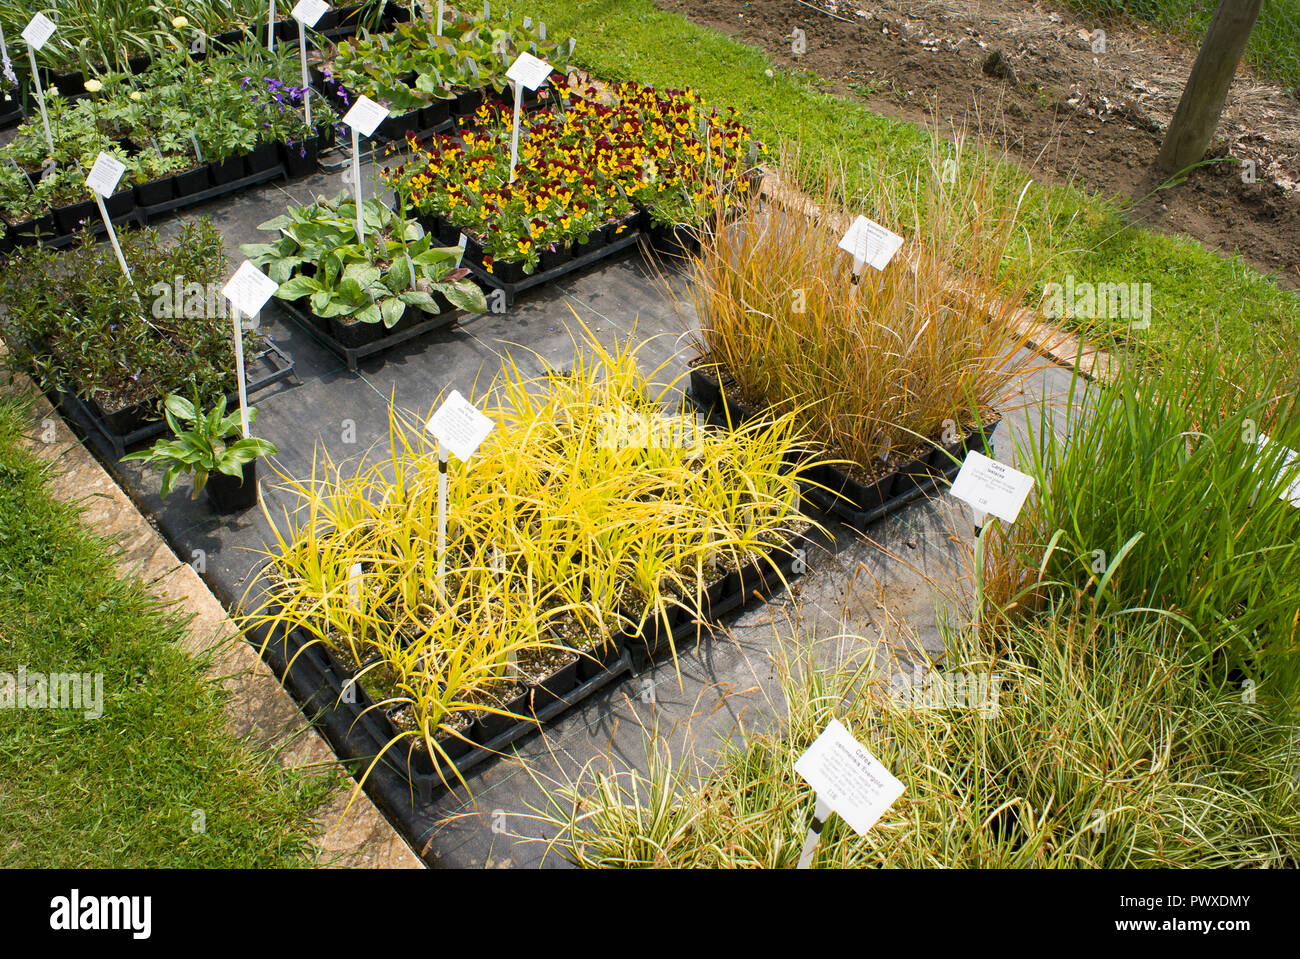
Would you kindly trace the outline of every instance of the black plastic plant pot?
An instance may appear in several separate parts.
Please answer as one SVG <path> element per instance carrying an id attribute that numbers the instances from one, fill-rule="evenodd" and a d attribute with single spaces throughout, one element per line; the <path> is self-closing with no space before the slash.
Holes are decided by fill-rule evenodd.
<path id="1" fill-rule="evenodd" d="M 683 225 L 670 226 L 656 224 L 649 227 L 648 236 L 653 247 L 663 253 L 680 256 L 699 253 L 701 241 L 692 229 Z"/>
<path id="2" fill-rule="evenodd" d="M 567 243 L 558 245 L 553 249 L 543 251 L 540 255 L 540 262 L 539 269 L 544 272 L 561 267 L 573 258 L 570 247 Z"/>
<path id="3" fill-rule="evenodd" d="M 531 721 L 527 719 L 521 720 L 495 713 L 479 712 L 469 735 L 476 745 L 484 746 L 519 723 Z M 529 705 L 530 693 L 526 688 L 516 696 L 501 705 L 502 709 L 517 716 L 528 717 L 530 713 Z"/>
<path id="4" fill-rule="evenodd" d="M 104 199 L 105 209 L 111 219 L 117 220 L 130 214 L 135 209 L 135 193 L 133 187 L 129 186 Z"/>
<path id="5" fill-rule="evenodd" d="M 280 153 L 288 176 L 292 178 L 301 178 L 316 172 L 318 163 L 320 148 L 320 136 L 313 136 L 303 141 L 295 143 L 284 143 L 280 145 Z"/>
<path id="6" fill-rule="evenodd" d="M 611 663 L 618 659 L 623 652 L 618 641 L 620 637 L 611 637 L 610 641 L 600 646 L 577 651 L 579 657 L 577 665 L 577 679 L 579 683 L 585 682 L 608 669 Z"/>
<path id="7" fill-rule="evenodd" d="M 420 124 L 420 109 L 409 111 L 398 116 L 390 116 L 379 124 L 374 133 L 374 138 L 378 140 L 397 141 L 405 140 L 408 133 L 414 133 L 418 131 Z"/>
<path id="8" fill-rule="evenodd" d="M 138 75 L 146 71 L 152 62 L 152 57 L 147 54 L 142 54 L 128 59 L 127 64 L 128 70 L 134 75 Z"/>
<path id="9" fill-rule="evenodd" d="M 214 161 L 208 164 L 213 185 L 223 185 L 239 180 L 244 176 L 245 167 L 244 156 L 235 156 L 219 161 Z"/>
<path id="10" fill-rule="evenodd" d="M 111 413 L 105 411 L 98 401 L 89 396 L 84 401 L 93 414 L 99 418 L 109 430 L 123 436 L 127 436 L 148 424 L 160 420 L 160 415 L 149 402 L 140 402 L 118 409 Z"/>
<path id="11" fill-rule="evenodd" d="M 15 240 L 9 228 L 0 224 L 0 254 L 6 254 L 12 250 L 15 246 Z"/>
<path id="12" fill-rule="evenodd" d="M 473 115 L 483 103 L 483 90 L 469 90 L 459 93 L 455 100 L 451 102 L 451 113 L 461 118 Z"/>
<path id="13" fill-rule="evenodd" d="M 277 40 L 287 43 L 297 41 L 299 33 L 298 21 L 292 18 L 277 21 L 275 25 L 276 29 L 276 36 Z"/>
<path id="14" fill-rule="evenodd" d="M 572 660 L 539 682 L 532 690 L 531 709 L 535 711 L 542 709 L 558 700 L 562 699 L 578 685 L 578 658 L 575 654 Z"/>
<path id="15" fill-rule="evenodd" d="M 54 209 L 56 231 L 61 235 L 71 234 L 77 232 L 87 223 L 98 216 L 96 204 L 91 200 L 79 202 Z"/>
<path id="16" fill-rule="evenodd" d="M 527 276 L 524 263 L 517 261 L 494 261 L 491 275 L 501 283 L 510 284 L 522 282 Z"/>
<path id="17" fill-rule="evenodd" d="M 410 21 L 412 18 L 411 10 L 407 7 L 393 2 L 388 2 L 385 6 L 384 11 L 381 17 L 381 25 L 387 26 Z"/>
<path id="18" fill-rule="evenodd" d="M 391 327 L 387 327 L 381 322 L 374 323 L 362 322 L 345 322 L 339 318 L 330 318 L 330 334 L 341 346 L 351 349 L 363 347 L 382 339 L 401 333 L 429 319 L 429 315 L 420 310 L 408 307 L 400 320 Z"/>
<path id="19" fill-rule="evenodd" d="M 178 198 L 184 198 L 204 191 L 212 186 L 210 164 L 202 164 L 190 170 L 181 172 L 173 175 L 172 179 L 174 195 Z"/>
<path id="20" fill-rule="evenodd" d="M 441 125 L 450 118 L 451 101 L 446 99 L 435 99 L 427 106 L 421 109 L 421 129 L 430 130 Z"/>
<path id="21" fill-rule="evenodd" d="M 245 29 L 241 28 L 227 31 L 218 34 L 213 38 L 215 43 L 225 46 L 231 46 L 236 45 L 243 41 L 248 34 Z"/>
<path id="22" fill-rule="evenodd" d="M 441 217 L 435 217 L 433 221 L 433 232 L 439 242 L 445 246 L 458 246 L 461 234 L 460 229 Z"/>
<path id="23" fill-rule="evenodd" d="M 161 179 L 134 185 L 136 206 L 147 207 L 152 206 L 170 201 L 175 195 L 175 177 L 165 177 Z"/>
<path id="24" fill-rule="evenodd" d="M 54 213 L 50 212 L 41 216 L 13 225 L 10 231 L 15 240 L 16 244 L 29 244 L 34 243 L 41 239 L 49 239 L 55 237 L 57 230 Z"/>
<path id="25" fill-rule="evenodd" d="M 209 476 L 205 489 L 209 501 L 217 513 L 227 514 L 246 510 L 256 504 L 258 497 L 258 486 L 256 474 L 256 461 L 244 464 L 242 477 L 234 477 L 221 473 L 213 472 Z"/>
<path id="26" fill-rule="evenodd" d="M 79 71 L 75 72 L 46 74 L 44 79 L 45 89 L 48 93 L 50 86 L 56 86 L 61 96 L 68 98 L 85 93 L 85 75 Z"/>
<path id="27" fill-rule="evenodd" d="M 316 31 L 322 33 L 336 29 L 339 26 L 342 10 L 337 8 L 333 8 L 323 13 L 313 28 Z M 356 9 L 354 8 L 343 8 L 343 10 Z"/>
<path id="28" fill-rule="evenodd" d="M 280 151 L 276 142 L 264 142 L 259 144 L 245 157 L 247 175 L 255 175 L 263 173 L 272 169 L 280 163 Z"/>
<path id="29" fill-rule="evenodd" d="M 581 257 L 594 252 L 606 245 L 608 238 L 608 231 L 604 226 L 591 232 L 586 242 L 573 245 L 572 249 L 574 258 Z"/>

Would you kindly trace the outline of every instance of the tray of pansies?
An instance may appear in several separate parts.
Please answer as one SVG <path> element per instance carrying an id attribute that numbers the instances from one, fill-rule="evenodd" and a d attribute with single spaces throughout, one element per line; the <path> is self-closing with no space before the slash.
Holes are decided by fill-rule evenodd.
<path id="1" fill-rule="evenodd" d="M 535 24 L 519 15 L 488 21 L 447 8 L 442 35 L 436 34 L 423 19 L 398 24 L 392 33 L 365 35 L 341 42 L 315 56 L 312 74 L 314 85 L 344 114 L 360 95 L 389 107 L 389 117 L 380 124 L 372 138 L 379 142 L 400 141 L 409 135 L 426 136 L 449 128 L 455 120 L 471 116 L 487 100 L 498 99 L 513 107 L 513 89 L 505 74 L 519 53 L 527 51 L 557 66 L 573 46 L 548 40 L 544 23 Z M 525 91 L 522 108 L 533 111 L 548 104 L 549 90 Z"/>
<path id="2" fill-rule="evenodd" d="M 411 140 L 404 161 L 384 174 L 398 202 L 446 244 L 466 236 L 465 264 L 483 283 L 512 295 L 627 248 L 635 235 L 680 245 L 689 232 L 707 228 L 716 214 L 753 187 L 760 144 L 734 114 L 710 109 L 694 91 L 660 91 L 628 83 L 601 94 L 593 87 L 556 86 L 557 109 L 527 116 L 521 122 L 518 163 L 512 180 L 510 168 L 512 113 L 501 105 L 486 104 L 477 111 L 473 128 L 421 142 Z"/>
<path id="3" fill-rule="evenodd" d="M 279 233 L 274 242 L 243 245 L 240 250 L 280 286 L 275 295 L 284 309 L 299 325 L 347 363 L 354 372 L 359 359 L 454 322 L 460 312 L 486 313 L 485 295 L 458 263 L 462 254 L 458 246 L 442 247 L 413 220 L 405 220 L 374 198 L 362 202 L 363 237 L 357 237 L 355 201 L 342 195 L 290 208 L 287 213 L 261 224 L 259 229 Z"/>

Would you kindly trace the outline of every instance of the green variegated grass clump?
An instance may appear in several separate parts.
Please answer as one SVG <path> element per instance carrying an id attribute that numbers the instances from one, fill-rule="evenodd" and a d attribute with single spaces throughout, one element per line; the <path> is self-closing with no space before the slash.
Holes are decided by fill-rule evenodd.
<path id="1" fill-rule="evenodd" d="M 605 350 L 587 332 L 570 374 L 527 377 L 511 359 L 486 399 L 486 413 L 497 425 L 469 463 L 450 466 L 446 575 L 439 589 L 437 544 L 437 453 L 420 419 L 391 412 L 389 454 L 348 476 L 326 458 L 306 480 L 287 480 L 300 508 L 277 525 L 265 580 L 276 606 L 249 618 L 249 624 L 278 623 L 303 629 L 312 642 L 321 642 L 410 725 L 401 733 L 446 758 L 436 736 L 461 734 L 460 717 L 479 710 L 498 712 L 522 678 L 536 679 L 556 657 L 592 656 L 617 633 L 669 623 L 674 606 L 700 613 L 706 589 L 730 571 L 789 543 L 812 525 L 798 512 L 800 468 L 788 469 L 786 455 L 796 444 L 791 418 L 731 432 L 708 431 L 681 417 L 662 418 L 671 386 L 658 389 L 638 370 L 633 349 Z"/>
<path id="2" fill-rule="evenodd" d="M 865 836 L 859 836 L 836 815 L 828 820 L 813 862 L 814 868 L 927 867 L 1016 868 L 1250 867 L 1295 866 L 1300 859 L 1300 812 L 1295 785 L 1300 769 L 1300 749 L 1264 705 L 1234 691 L 1187 681 L 1196 668 L 1194 653 L 1173 623 L 1110 616 L 1090 624 L 1060 609 L 1042 623 L 1016 627 L 1010 657 L 991 658 L 967 634 L 948 634 L 950 669 L 1001 677 L 996 710 L 917 708 L 885 694 L 869 680 L 872 662 L 829 669 L 783 651 L 777 658 L 786 701 L 783 729 L 734 741 L 702 766 L 673 761 L 662 748 L 654 751 L 647 771 L 586 769 L 575 781 L 547 785 L 551 805 L 534 811 L 549 836 L 548 851 L 584 867 L 793 868 L 798 861 L 816 803 L 812 790 L 794 770 L 795 762 L 832 719 L 839 719 L 906 786 L 903 794 Z"/>

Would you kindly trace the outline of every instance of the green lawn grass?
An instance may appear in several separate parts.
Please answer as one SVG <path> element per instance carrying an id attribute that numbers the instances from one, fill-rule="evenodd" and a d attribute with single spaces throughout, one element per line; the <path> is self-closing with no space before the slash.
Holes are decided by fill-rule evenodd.
<path id="1" fill-rule="evenodd" d="M 632 80 L 658 87 L 693 87 L 716 106 L 735 106 L 769 145 L 797 139 L 805 157 L 843 156 L 859 207 L 870 216 L 872 200 L 886 181 L 913 176 L 930 161 L 930 134 L 915 125 L 877 115 L 857 103 L 821 92 L 814 76 L 776 67 L 764 52 L 660 9 L 650 0 L 537 0 L 532 9 L 553 34 L 574 36 L 578 41 L 573 60 L 599 77 L 614 81 Z M 1188 329 L 1218 337 L 1225 352 L 1246 356 L 1289 349 L 1300 333 L 1300 300 L 1235 257 L 1225 257 L 1186 237 L 1160 234 L 1128 224 L 1121 206 L 1070 187 L 1035 184 L 1026 198 L 1021 220 L 1025 230 L 1015 261 L 1007 264 L 1012 279 L 1030 279 L 1032 289 L 1072 274 L 1077 282 L 1152 283 L 1152 328 L 1134 337 L 1157 352 L 1174 346 Z M 1005 202 L 1014 202 L 1025 173 L 1005 164 Z M 1099 335 L 1124 335 L 1125 321 L 1088 324 Z"/>
<path id="2" fill-rule="evenodd" d="M 75 509 L 52 498 L 45 487 L 45 467 L 13 440 L 30 422 L 25 404 L 0 396 L 0 671 L 16 678 L 20 665 L 28 671 L 103 674 L 102 717 L 86 718 L 84 710 L 0 708 L 0 867 L 276 867 L 314 864 L 312 812 L 337 784 L 331 777 L 283 771 L 270 754 L 233 738 L 224 726 L 223 691 L 204 677 L 203 664 L 180 649 L 184 620 L 147 593 L 140 581 L 115 577 L 107 545 L 80 526 Z"/>

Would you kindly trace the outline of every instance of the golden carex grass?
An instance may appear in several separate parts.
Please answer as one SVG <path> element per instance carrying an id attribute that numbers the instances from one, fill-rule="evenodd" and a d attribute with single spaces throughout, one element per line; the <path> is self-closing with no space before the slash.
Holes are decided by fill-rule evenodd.
<path id="1" fill-rule="evenodd" d="M 818 203 L 778 191 L 776 204 L 752 195 L 729 227 L 709 231 L 687 266 L 687 291 L 671 293 L 684 320 L 699 320 L 694 342 L 705 361 L 734 381 L 734 395 L 748 406 L 771 406 L 778 414 L 798 410 L 798 425 L 824 451 L 851 461 L 866 475 L 881 473 L 913 455 L 925 440 L 939 437 L 947 426 L 967 430 L 987 420 L 995 407 L 1009 398 L 1026 372 L 1027 336 L 1013 320 L 1025 291 L 1007 288 L 1003 261 L 1015 236 L 1017 206 L 994 202 L 991 172 L 979 166 L 946 185 L 940 157 L 934 166 L 881 186 L 863 212 L 907 237 L 903 247 L 882 272 L 868 266 L 855 281 L 853 259 L 837 246 L 853 216 L 839 199 L 845 191 L 843 174 L 827 164 Z M 903 223 L 901 210 L 927 208 L 925 229 L 917 218 Z M 787 153 L 782 168 L 794 169 L 800 162 Z"/>
<path id="2" fill-rule="evenodd" d="M 421 425 L 428 419 L 391 411 L 389 455 L 346 476 L 326 458 L 306 480 L 284 479 L 299 501 L 295 521 L 272 522 L 275 540 L 264 577 L 276 603 L 249 620 L 299 628 L 354 673 L 400 728 L 397 738 L 421 743 L 432 755 L 447 758 L 438 736 L 462 737 L 473 713 L 507 714 L 503 705 L 575 656 L 594 656 L 617 639 L 669 620 L 676 606 L 702 617 L 704 593 L 730 571 L 788 544 L 811 525 L 799 512 L 799 469 L 787 467 L 787 453 L 798 441 L 791 417 L 731 432 L 709 430 L 667 403 L 672 384 L 656 389 L 637 367 L 635 349 L 601 347 L 585 329 L 572 372 L 530 378 L 510 358 L 484 403 L 496 427 L 468 464 L 451 465 L 445 574 L 439 582 L 437 546 L 437 452 Z"/>

